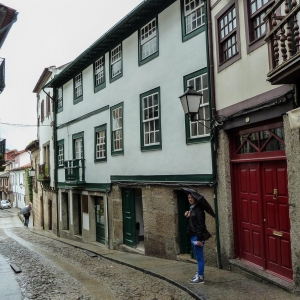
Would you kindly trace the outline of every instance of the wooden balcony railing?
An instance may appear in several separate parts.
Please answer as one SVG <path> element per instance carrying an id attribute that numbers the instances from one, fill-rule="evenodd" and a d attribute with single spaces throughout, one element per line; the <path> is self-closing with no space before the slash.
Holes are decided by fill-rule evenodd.
<path id="1" fill-rule="evenodd" d="M 66 183 L 74 184 L 79 185 L 85 183 L 85 174 L 84 159 L 75 159 L 73 160 L 69 160 L 64 162 L 65 175 L 65 179 Z"/>
<path id="2" fill-rule="evenodd" d="M 44 163 L 44 164 L 39 165 L 38 168 L 39 169 L 37 181 L 44 182 L 50 181 L 49 165 Z"/>
<path id="3" fill-rule="evenodd" d="M 266 23 L 266 35 L 265 40 L 268 44 L 269 66 L 268 80 L 273 84 L 294 84 L 300 77 L 300 46 L 299 42 L 300 38 L 299 33 L 300 9 L 300 0 L 277 0 L 270 10 L 265 15 L 264 20 Z"/>

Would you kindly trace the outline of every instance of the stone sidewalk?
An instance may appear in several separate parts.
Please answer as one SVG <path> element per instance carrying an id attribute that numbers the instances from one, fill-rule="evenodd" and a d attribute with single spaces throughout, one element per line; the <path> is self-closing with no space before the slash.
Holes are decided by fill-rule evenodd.
<path id="1" fill-rule="evenodd" d="M 250 300 L 255 299 L 257 300 L 262 299 L 266 300 L 271 299 L 300 299 L 296 295 L 288 292 L 273 285 L 256 281 L 240 274 L 207 266 L 205 269 L 205 283 L 191 285 L 187 282 L 196 273 L 196 263 L 162 259 L 153 257 L 107 249 L 107 248 L 97 243 L 91 244 L 86 244 L 57 237 L 49 231 L 45 231 L 41 229 L 29 226 L 29 228 L 33 233 L 45 236 L 61 242 L 96 254 L 112 261 L 128 266 L 166 281 L 180 288 L 188 293 L 196 299 L 206 300 L 209 299 L 237 299 Z"/>

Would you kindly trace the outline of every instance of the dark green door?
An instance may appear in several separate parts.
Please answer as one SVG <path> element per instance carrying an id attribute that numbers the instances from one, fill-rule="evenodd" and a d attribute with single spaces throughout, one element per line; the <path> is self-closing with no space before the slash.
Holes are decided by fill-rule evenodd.
<path id="1" fill-rule="evenodd" d="M 187 197 L 182 191 L 178 191 L 177 193 L 178 205 L 178 212 L 179 224 L 180 244 L 180 254 L 190 254 L 191 252 L 191 247 L 190 238 L 187 234 L 187 230 L 188 220 L 184 215 L 185 212 L 189 210 L 189 205 Z"/>
<path id="2" fill-rule="evenodd" d="M 135 204 L 134 189 L 123 189 L 122 201 L 123 215 L 123 230 L 124 244 L 129 246 L 132 247 L 136 247 L 136 242 L 135 211 Z"/>
<path id="3" fill-rule="evenodd" d="M 104 201 L 103 197 L 95 197 L 95 201 L 96 209 L 95 208 L 96 216 L 96 241 L 101 243 L 104 244 L 105 244 L 105 234 L 104 207 Z"/>

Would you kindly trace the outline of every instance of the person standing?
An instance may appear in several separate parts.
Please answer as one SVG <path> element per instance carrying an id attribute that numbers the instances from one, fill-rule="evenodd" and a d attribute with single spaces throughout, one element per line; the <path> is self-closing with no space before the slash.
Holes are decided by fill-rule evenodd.
<path id="1" fill-rule="evenodd" d="M 198 269 L 196 275 L 188 282 L 191 284 L 200 283 L 204 283 L 204 268 L 205 264 L 204 259 L 204 242 L 205 244 L 204 232 L 206 231 L 205 218 L 205 213 L 198 201 L 194 198 L 192 194 L 188 194 L 188 199 L 190 206 L 190 210 L 185 212 L 185 217 L 189 219 L 187 230 L 188 235 L 190 235 L 192 245 L 195 258 L 196 258 L 197 262 Z"/>

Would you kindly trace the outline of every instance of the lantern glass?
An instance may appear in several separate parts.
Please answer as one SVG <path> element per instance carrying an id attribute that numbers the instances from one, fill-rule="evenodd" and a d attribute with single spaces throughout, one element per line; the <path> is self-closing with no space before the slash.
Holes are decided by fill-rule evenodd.
<path id="1" fill-rule="evenodd" d="M 35 174 L 36 172 L 32 167 L 29 171 L 29 177 L 35 177 Z"/>
<path id="2" fill-rule="evenodd" d="M 187 90 L 183 95 L 179 97 L 185 114 L 187 114 L 192 118 L 198 113 L 201 102 L 202 96 L 203 96 L 202 93 L 198 92 L 195 91 L 192 86 L 189 86 Z"/>

